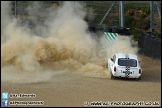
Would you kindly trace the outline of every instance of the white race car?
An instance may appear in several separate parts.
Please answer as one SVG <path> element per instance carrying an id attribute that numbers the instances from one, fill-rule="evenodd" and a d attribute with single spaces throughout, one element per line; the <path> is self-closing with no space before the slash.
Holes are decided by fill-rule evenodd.
<path id="1" fill-rule="evenodd" d="M 134 78 L 138 79 L 139 81 L 141 78 L 142 70 L 140 66 L 140 61 L 139 61 L 137 56 L 133 54 L 132 54 L 116 53 L 113 57 L 113 58 L 108 59 L 106 67 L 107 67 L 110 72 L 111 78 L 112 79 L 116 77 Z"/>

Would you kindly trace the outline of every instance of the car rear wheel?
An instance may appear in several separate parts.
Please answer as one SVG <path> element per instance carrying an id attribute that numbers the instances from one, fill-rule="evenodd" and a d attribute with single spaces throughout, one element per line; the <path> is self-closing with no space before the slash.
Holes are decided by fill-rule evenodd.
<path id="1" fill-rule="evenodd" d="M 141 80 L 141 75 L 138 79 L 137 77 L 136 80 Z"/>
<path id="2" fill-rule="evenodd" d="M 110 71 L 110 77 L 111 79 L 115 79 L 115 78 L 112 73 L 112 71 Z"/>

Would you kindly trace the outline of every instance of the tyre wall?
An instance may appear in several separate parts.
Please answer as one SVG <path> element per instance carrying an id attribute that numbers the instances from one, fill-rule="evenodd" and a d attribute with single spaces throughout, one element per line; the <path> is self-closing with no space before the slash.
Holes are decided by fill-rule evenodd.
<path id="1" fill-rule="evenodd" d="M 138 40 L 138 45 L 140 49 L 139 52 L 140 53 L 153 58 L 156 59 L 161 59 L 161 35 L 159 34 L 157 34 L 153 32 L 146 32 L 148 33 L 140 34 Z"/>

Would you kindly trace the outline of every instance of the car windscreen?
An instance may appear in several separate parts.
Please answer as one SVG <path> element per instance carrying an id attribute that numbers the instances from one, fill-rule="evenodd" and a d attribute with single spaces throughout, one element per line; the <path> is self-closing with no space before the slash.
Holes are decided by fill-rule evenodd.
<path id="1" fill-rule="evenodd" d="M 123 66 L 136 67 L 137 67 L 137 60 L 133 59 L 131 59 L 119 58 L 118 61 L 118 65 Z"/>

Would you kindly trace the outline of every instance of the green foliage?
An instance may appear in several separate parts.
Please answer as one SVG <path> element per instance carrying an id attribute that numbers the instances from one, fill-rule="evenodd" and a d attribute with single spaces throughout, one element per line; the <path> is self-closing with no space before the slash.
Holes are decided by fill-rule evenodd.
<path id="1" fill-rule="evenodd" d="M 128 10 L 128 14 L 130 15 L 134 15 L 134 11 L 132 10 Z"/>
<path id="2" fill-rule="evenodd" d="M 141 12 L 140 14 L 140 18 L 145 18 L 146 16 L 146 12 Z"/>
<path id="3" fill-rule="evenodd" d="M 133 27 L 135 19 L 131 16 L 129 15 L 125 15 L 125 23 L 126 27 L 131 28 Z"/>
<path id="4" fill-rule="evenodd" d="M 135 25 L 139 25 L 140 22 L 132 16 L 128 15 L 125 15 L 125 24 L 127 28 L 130 28 L 130 34 L 133 35 L 133 38 L 136 42 L 138 39 L 138 35 L 142 33 L 144 32 L 142 30 L 141 31 L 139 27 L 139 29 L 135 28 L 138 27 Z M 145 26 L 146 25 L 144 21 L 140 21 L 143 23 L 141 25 Z"/>
<path id="5" fill-rule="evenodd" d="M 150 8 L 146 8 L 148 9 L 145 9 L 146 14 L 150 14 Z"/>
<path id="6" fill-rule="evenodd" d="M 133 34 L 133 38 L 136 42 L 138 40 L 138 36 L 144 32 L 141 30 L 140 30 L 133 28 L 131 31 L 132 36 Z"/>

